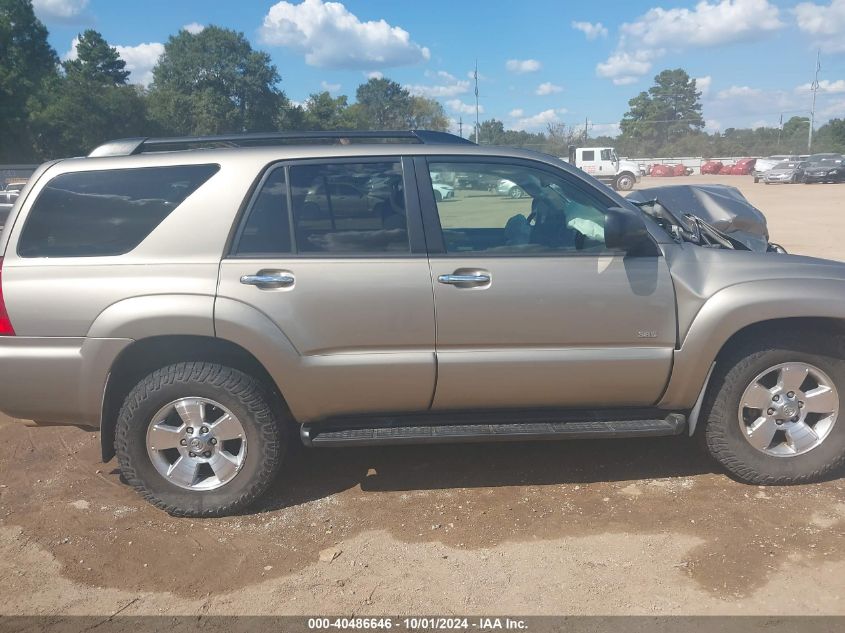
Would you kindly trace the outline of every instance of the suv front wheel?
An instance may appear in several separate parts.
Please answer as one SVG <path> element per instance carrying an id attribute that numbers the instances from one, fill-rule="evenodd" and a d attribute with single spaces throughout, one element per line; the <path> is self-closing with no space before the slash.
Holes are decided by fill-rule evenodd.
<path id="1" fill-rule="evenodd" d="M 126 399 L 119 415 L 116 431 L 116 450 L 123 477 L 146 499 L 172 515 L 201 517 L 226 515 L 245 507 L 263 493 L 271 483 L 280 465 L 284 450 L 284 435 L 262 384 L 239 370 L 208 362 L 187 362 L 171 365 L 155 371 L 139 382 Z"/>
<path id="2" fill-rule="evenodd" d="M 845 394 L 845 361 L 836 350 L 842 346 L 830 344 L 837 338 L 796 338 L 774 335 L 770 344 L 760 340 L 739 346 L 729 357 L 719 363 L 700 418 L 706 422 L 703 438 L 711 455 L 737 477 L 749 483 L 782 485 L 804 483 L 821 479 L 840 469 L 845 461 L 845 420 L 840 420 L 842 398 Z"/>

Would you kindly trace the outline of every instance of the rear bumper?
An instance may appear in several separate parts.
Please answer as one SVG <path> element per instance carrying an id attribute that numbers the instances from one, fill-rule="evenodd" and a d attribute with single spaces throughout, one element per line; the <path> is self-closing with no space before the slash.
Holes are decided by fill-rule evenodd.
<path id="1" fill-rule="evenodd" d="M 0 337 L 0 410 L 13 417 L 57 424 L 72 424 L 99 425 L 103 392 L 110 368 L 120 352 L 131 343 L 131 339 L 32 337 Z"/>

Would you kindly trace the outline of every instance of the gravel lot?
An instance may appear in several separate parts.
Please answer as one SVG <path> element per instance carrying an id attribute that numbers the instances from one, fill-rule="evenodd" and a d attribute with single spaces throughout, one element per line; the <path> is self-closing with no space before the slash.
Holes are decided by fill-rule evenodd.
<path id="1" fill-rule="evenodd" d="M 596 614 L 845 614 L 845 480 L 839 479 L 802 487 L 756 487 L 737 483 L 715 469 L 693 444 L 677 438 L 653 440 L 294 451 L 273 493 L 247 515 L 217 520 L 174 519 L 150 507 L 118 480 L 115 462 L 100 464 L 97 434 L 70 427 L 37 428 L 25 422 L 0 418 L 0 614 L 313 614 L 453 613 Z M 845 260 L 845 185 L 755 186 L 749 177 L 690 177 L 673 182 L 724 182 L 738 186 L 769 217 L 771 237 L 793 252 Z M 645 179 L 643 186 L 668 183 L 667 179 Z"/>

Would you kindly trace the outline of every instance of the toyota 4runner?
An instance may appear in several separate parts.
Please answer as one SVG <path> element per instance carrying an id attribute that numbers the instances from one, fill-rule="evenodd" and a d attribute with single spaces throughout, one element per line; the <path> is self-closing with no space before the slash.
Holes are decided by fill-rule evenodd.
<path id="1" fill-rule="evenodd" d="M 745 482 L 792 485 L 828 476 L 845 461 L 845 423 L 837 421 L 845 384 L 845 264 L 749 248 L 703 221 L 666 212 L 657 204 L 633 203 L 562 160 L 529 151 L 477 146 L 445 133 L 416 131 L 277 134 L 175 139 L 130 139 L 108 143 L 87 157 L 49 162 L 38 169 L 14 205 L 0 239 L 0 409 L 20 419 L 99 427 L 104 461 L 117 455 L 123 477 L 150 502 L 175 515 L 206 516 L 229 514 L 256 499 L 271 483 L 293 437 L 312 447 L 474 441 L 696 435 L 723 466 Z M 514 198 L 495 191 L 456 188 L 453 196 L 437 196 L 431 174 L 447 186 L 459 176 L 516 183 L 525 195 Z"/>

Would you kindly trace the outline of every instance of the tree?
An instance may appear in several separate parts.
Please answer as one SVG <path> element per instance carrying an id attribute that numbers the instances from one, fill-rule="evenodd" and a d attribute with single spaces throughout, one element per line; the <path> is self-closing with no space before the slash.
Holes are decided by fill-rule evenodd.
<path id="1" fill-rule="evenodd" d="M 319 93 L 312 93 L 306 101 L 305 106 L 304 128 L 314 130 L 325 130 L 348 129 L 354 125 L 350 118 L 348 110 L 349 106 L 347 96 L 343 95 L 333 98 L 327 90 Z"/>
<path id="2" fill-rule="evenodd" d="M 78 74 L 92 79 L 98 82 L 116 85 L 126 84 L 130 73 L 125 70 L 126 63 L 120 57 L 116 49 L 108 44 L 99 32 L 90 29 L 79 35 L 76 47 L 77 58 L 66 61 L 63 65 L 66 72 L 69 76 Z"/>
<path id="3" fill-rule="evenodd" d="M 377 129 L 404 129 L 408 128 L 412 110 L 412 99 L 410 93 L 396 82 L 385 78 L 373 78 L 357 88 L 356 97 L 359 107 L 359 125 L 363 127 L 371 127 Z"/>
<path id="4" fill-rule="evenodd" d="M 19 162 L 33 159 L 27 122 L 27 102 L 40 88 L 44 80 L 57 74 L 58 57 L 47 41 L 47 29 L 34 15 L 31 0 L 0 0 L 0 139 L 0 162 Z"/>
<path id="5" fill-rule="evenodd" d="M 820 127 L 814 138 L 814 146 L 825 149 L 822 151 L 841 152 L 845 153 L 845 119 L 836 118 L 831 120 L 826 124 Z"/>
<path id="6" fill-rule="evenodd" d="M 41 93 L 30 100 L 30 124 L 34 149 L 39 160 L 72 156 L 85 155 L 98 145 L 109 139 L 144 136 L 149 134 L 145 103 L 140 87 L 129 85 L 115 85 L 80 73 L 51 79 Z"/>
<path id="7" fill-rule="evenodd" d="M 408 123 L 408 127 L 412 129 L 424 129 L 444 131 L 448 130 L 449 122 L 442 106 L 438 101 L 420 96 L 412 96 Z"/>
<path id="8" fill-rule="evenodd" d="M 654 84 L 648 91 L 644 91 L 629 101 L 629 111 L 625 113 L 620 123 L 623 140 L 637 142 L 645 153 L 657 153 L 662 146 L 681 137 L 702 130 L 704 123 L 700 99 L 701 93 L 697 90 L 696 83 L 683 69 L 663 70 L 654 79 Z"/>
<path id="9" fill-rule="evenodd" d="M 197 34 L 182 30 L 165 44 L 165 51 L 153 71 L 154 80 L 149 91 L 150 112 L 153 119 L 164 132 L 174 134 L 203 135 L 231 132 L 265 131 L 277 127 L 282 109 L 290 105 L 283 92 L 277 88 L 280 77 L 268 54 L 254 50 L 242 33 L 210 25 Z"/>

